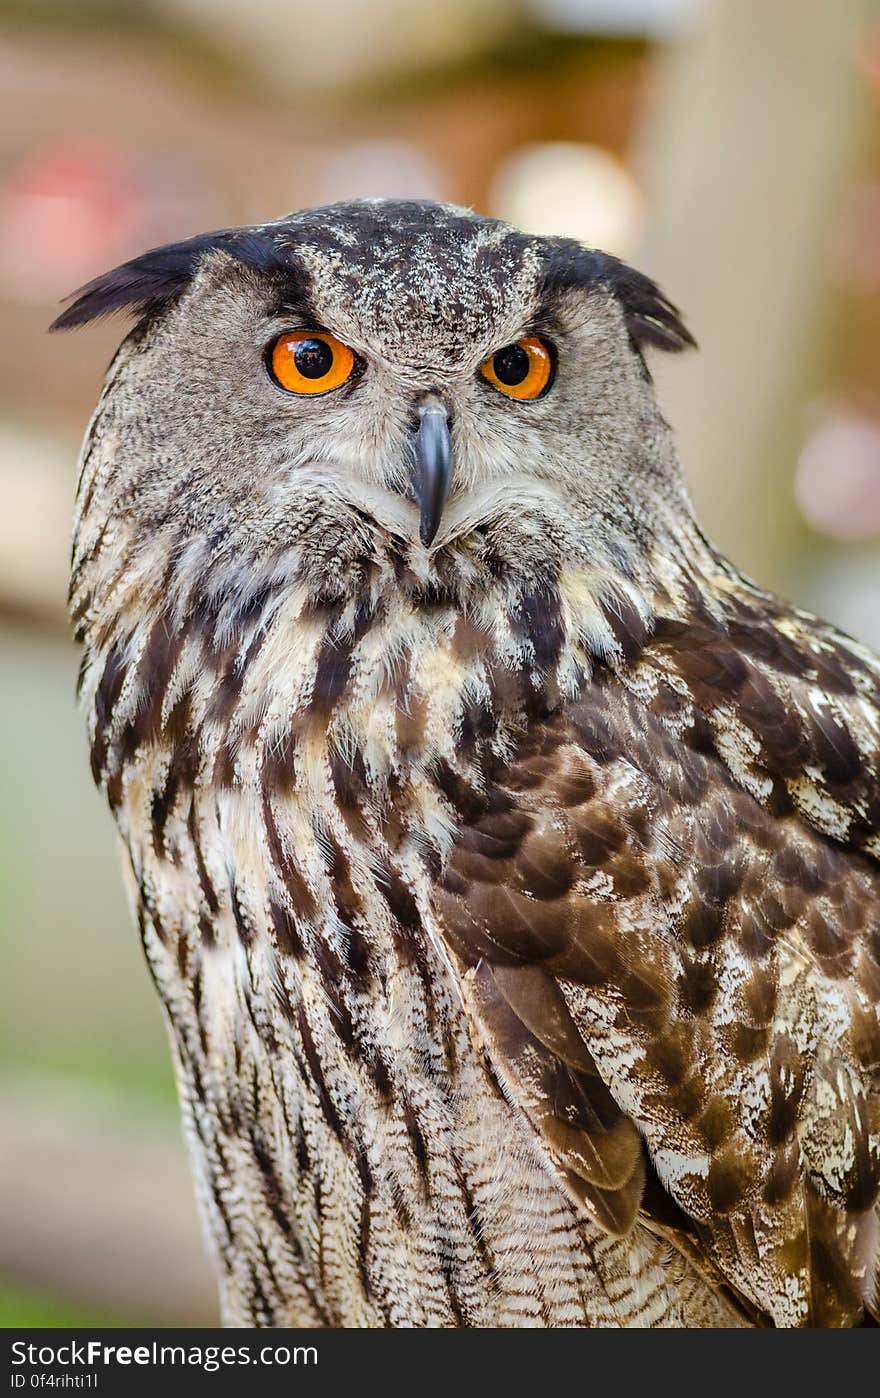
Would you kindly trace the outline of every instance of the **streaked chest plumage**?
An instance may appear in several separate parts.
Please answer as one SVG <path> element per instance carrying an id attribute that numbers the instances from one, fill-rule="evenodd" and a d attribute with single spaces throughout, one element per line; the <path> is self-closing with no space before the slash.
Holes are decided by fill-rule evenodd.
<path id="1" fill-rule="evenodd" d="M 224 624 L 195 620 L 174 636 L 164 624 L 105 657 L 95 700 L 94 751 L 128 848 L 145 950 L 168 1015 L 202 1208 L 221 1267 L 225 1315 L 230 1322 L 356 1325 L 589 1325 L 698 1323 L 728 1315 L 691 1269 L 640 1226 L 626 1239 L 610 1237 L 573 1204 L 494 1073 L 434 934 L 431 891 L 455 832 L 454 812 L 442 789 L 453 780 L 477 780 L 486 754 L 510 748 L 527 707 L 545 701 L 519 611 L 481 628 L 439 601 L 380 608 L 369 628 L 362 613 L 310 607 L 301 600 L 284 615 L 268 601 L 230 648 L 217 645 Z"/>

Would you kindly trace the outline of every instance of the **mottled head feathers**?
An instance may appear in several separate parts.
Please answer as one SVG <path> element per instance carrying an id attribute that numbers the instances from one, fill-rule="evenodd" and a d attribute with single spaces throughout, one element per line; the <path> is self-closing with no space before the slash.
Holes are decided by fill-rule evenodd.
<path id="1" fill-rule="evenodd" d="M 53 321 L 52 330 L 72 329 L 117 312 L 150 317 L 159 313 L 183 293 L 205 255 L 219 250 L 260 272 L 289 282 L 298 294 L 307 276 L 297 257 L 297 244 L 313 242 L 343 251 L 351 263 L 357 247 L 368 260 L 381 264 L 385 245 L 392 240 L 405 264 L 414 242 L 427 234 L 436 253 L 445 235 L 446 255 L 457 258 L 471 242 L 485 250 L 484 271 L 487 278 L 495 274 L 489 249 L 501 257 L 508 250 L 521 257 L 526 250 L 534 250 L 543 268 L 544 293 L 549 300 L 562 289 L 586 292 L 605 289 L 619 301 L 634 344 L 676 351 L 695 345 L 678 312 L 652 280 L 608 254 L 584 248 L 571 239 L 533 239 L 494 221 L 461 209 L 422 203 L 365 202 L 313 210 L 253 228 L 217 230 L 152 249 L 89 282 L 71 298 L 71 304 Z"/>

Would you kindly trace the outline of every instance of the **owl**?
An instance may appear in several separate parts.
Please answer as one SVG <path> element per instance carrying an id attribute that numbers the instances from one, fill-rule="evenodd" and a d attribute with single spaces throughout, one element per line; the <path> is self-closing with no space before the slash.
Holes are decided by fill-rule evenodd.
<path id="1" fill-rule="evenodd" d="M 578 1327 L 860 1326 L 876 1318 L 880 1128 L 880 660 L 852 639 L 747 582 L 699 530 L 645 359 L 649 349 L 680 351 L 694 341 L 655 283 L 609 255 L 429 201 L 339 204 L 152 250 L 86 286 L 55 323 L 65 329 L 117 311 L 136 319 L 112 364 L 85 442 L 77 500 L 70 595 L 94 778 L 113 810 L 147 963 L 164 1007 L 200 1206 L 229 1326 Z"/>

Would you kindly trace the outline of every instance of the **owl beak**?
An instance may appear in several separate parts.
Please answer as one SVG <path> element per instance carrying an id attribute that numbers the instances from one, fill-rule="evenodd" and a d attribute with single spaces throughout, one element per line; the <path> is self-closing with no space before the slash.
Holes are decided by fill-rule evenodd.
<path id="1" fill-rule="evenodd" d="M 437 533 L 449 491 L 452 473 L 452 448 L 447 409 L 435 395 L 426 395 L 417 406 L 419 423 L 414 442 L 414 466 L 412 476 L 412 486 L 420 511 L 420 537 L 425 548 L 431 545 Z"/>

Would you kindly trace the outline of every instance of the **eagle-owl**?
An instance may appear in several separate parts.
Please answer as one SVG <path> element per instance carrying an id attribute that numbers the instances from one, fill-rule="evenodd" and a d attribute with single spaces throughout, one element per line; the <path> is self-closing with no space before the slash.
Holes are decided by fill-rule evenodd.
<path id="1" fill-rule="evenodd" d="M 138 318 L 111 367 L 85 442 L 76 513 L 71 596 L 94 773 L 119 826 L 146 958 L 165 1007 L 200 1205 L 218 1270 L 226 1324 L 420 1327 L 860 1325 L 876 1314 L 880 1148 L 880 661 L 860 645 L 745 581 L 699 531 L 644 356 L 693 343 L 676 310 L 652 281 L 607 255 L 440 204 L 368 201 L 332 206 L 155 249 L 88 285 L 55 324 L 66 328 L 118 310 Z"/>

